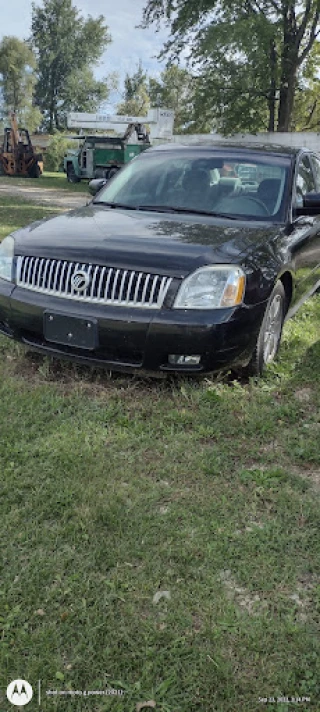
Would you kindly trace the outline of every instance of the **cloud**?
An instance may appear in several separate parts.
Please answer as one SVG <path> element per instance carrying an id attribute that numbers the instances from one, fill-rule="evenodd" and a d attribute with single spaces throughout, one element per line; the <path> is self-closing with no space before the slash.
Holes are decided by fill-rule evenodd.
<path id="1" fill-rule="evenodd" d="M 131 1 L 133 0 L 118 0 L 117 4 L 103 0 L 77 0 L 77 5 L 84 15 L 91 14 L 95 16 L 100 14 L 104 15 L 112 37 L 112 43 L 104 54 L 101 63 L 96 70 L 97 76 L 101 76 L 110 71 L 118 71 L 122 85 L 125 74 L 133 72 L 141 59 L 143 67 L 151 74 L 156 75 L 164 68 L 164 62 L 160 63 L 157 57 L 167 38 L 167 34 L 164 29 L 158 32 L 152 27 L 145 30 L 136 27 L 141 23 L 144 0 Z"/>
<path id="2" fill-rule="evenodd" d="M 73 3 L 84 17 L 89 15 L 96 17 L 100 15 L 104 16 L 112 37 L 112 42 L 102 57 L 100 62 L 95 69 L 95 75 L 99 80 L 111 72 L 118 71 L 121 86 L 126 73 L 132 73 L 141 59 L 143 67 L 152 75 L 158 75 L 164 68 L 164 62 L 160 63 L 157 57 L 168 36 L 167 32 L 164 27 L 157 33 L 154 27 L 143 30 L 137 27 L 141 23 L 143 10 L 147 0 L 99 0 L 73 0 Z M 17 14 L 16 3 L 11 4 L 4 0 L 0 0 L 1 26 L 0 40 L 3 35 L 14 35 L 24 39 L 30 36 L 32 5 L 32 0 L 18 0 L 19 6 L 19 12 Z M 41 0 L 35 0 L 37 5 L 42 5 Z"/>

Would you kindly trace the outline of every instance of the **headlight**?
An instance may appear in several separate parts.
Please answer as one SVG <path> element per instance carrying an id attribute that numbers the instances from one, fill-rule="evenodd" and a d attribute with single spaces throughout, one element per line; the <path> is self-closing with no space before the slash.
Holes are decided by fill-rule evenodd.
<path id="1" fill-rule="evenodd" d="M 216 265 L 201 268 L 196 271 L 187 277 L 183 282 L 176 297 L 173 308 L 180 309 L 211 309 L 236 306 L 242 302 L 245 286 L 245 275 L 240 267 L 229 265 Z"/>
<path id="2" fill-rule="evenodd" d="M 0 245 L 0 278 L 8 281 L 12 281 L 12 274 L 14 251 L 14 237 L 9 236 L 4 239 Z"/>

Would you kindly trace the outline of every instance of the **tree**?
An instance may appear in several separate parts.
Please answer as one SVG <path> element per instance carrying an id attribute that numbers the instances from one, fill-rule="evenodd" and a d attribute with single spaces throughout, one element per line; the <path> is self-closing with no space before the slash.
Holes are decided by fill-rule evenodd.
<path id="1" fill-rule="evenodd" d="M 48 171 L 58 172 L 63 170 L 64 158 L 66 152 L 70 149 L 75 149 L 74 141 L 70 140 L 67 136 L 60 132 L 56 132 L 50 139 L 47 146 L 45 154 L 45 169 Z"/>
<path id="2" fill-rule="evenodd" d="M 140 61 L 136 70 L 132 75 L 126 74 L 124 82 L 124 89 L 123 102 L 118 105 L 117 110 L 117 114 L 127 115 L 147 115 L 150 105 L 150 100 L 148 90 L 147 73 L 143 70 L 141 61 Z"/>
<path id="3" fill-rule="evenodd" d="M 37 108 L 33 106 L 33 92 L 36 80 L 35 70 L 36 64 L 36 57 L 27 43 L 13 36 L 5 36 L 0 43 L 0 85 L 2 97 L 2 111 L 5 116 L 9 115 L 12 110 L 16 113 L 19 124 L 27 127 L 31 131 L 35 129 L 41 122 L 41 114 Z"/>
<path id="4" fill-rule="evenodd" d="M 59 114 L 60 124 L 66 124 L 67 113 L 71 111 L 84 112 L 94 112 L 99 105 L 108 98 L 109 90 L 109 78 L 107 77 L 101 81 L 95 80 L 92 69 L 86 67 L 82 69 L 77 69 L 67 77 L 65 85 L 61 92 L 59 106 Z"/>
<path id="5" fill-rule="evenodd" d="M 106 85 L 104 92 L 101 83 L 94 84 L 92 73 L 92 66 L 97 63 L 101 55 L 111 40 L 103 15 L 95 19 L 90 16 L 86 20 L 81 17 L 77 8 L 73 6 L 72 0 L 43 0 L 42 6 L 32 5 L 32 44 L 36 51 L 38 62 L 38 81 L 36 89 L 36 96 L 38 104 L 44 115 L 48 117 L 48 126 L 50 133 L 55 128 L 60 129 L 64 122 L 66 109 L 82 106 L 79 97 L 91 96 L 91 108 L 96 108 L 102 99 L 106 98 L 109 92 Z M 72 88 L 72 95 L 68 94 Z"/>
<path id="6" fill-rule="evenodd" d="M 203 63 L 197 79 L 194 105 L 197 116 L 202 116 L 212 127 L 224 134 L 232 134 L 238 132 L 249 132 L 253 133 L 263 130 L 274 131 L 276 110 L 278 79 L 278 47 L 276 27 L 261 16 L 241 14 L 236 19 L 214 24 L 207 28 L 201 42 L 201 57 L 199 52 L 199 59 Z"/>
<path id="7" fill-rule="evenodd" d="M 275 102 L 278 101 L 277 122 L 277 131 L 286 131 L 290 129 L 299 76 L 319 34 L 320 0 L 206 0 L 200 3 L 196 0 L 148 0 L 143 16 L 143 23 L 145 27 L 154 22 L 158 22 L 165 17 L 171 28 L 171 37 L 163 51 L 174 56 L 179 56 L 186 46 L 191 46 L 190 57 L 196 64 L 200 77 L 208 66 L 208 55 L 205 51 L 213 27 L 217 30 L 230 26 L 230 41 L 232 37 L 231 28 L 245 17 L 249 22 L 247 37 L 247 49 L 251 39 L 252 22 L 261 22 L 259 33 L 263 28 L 261 53 L 267 77 L 262 87 L 269 112 L 269 124 L 272 125 L 272 110 L 275 114 Z M 240 54 L 244 66 L 248 59 L 244 42 Z M 225 36 L 226 52 L 230 47 L 229 36 Z M 225 82 L 222 75 L 221 86 Z"/>
<path id="8" fill-rule="evenodd" d="M 160 76 L 160 80 L 151 77 L 149 80 L 149 91 L 150 101 L 152 106 L 158 106 L 174 110 L 175 114 L 174 129 L 175 133 L 185 133 L 196 132 L 198 129 L 197 121 L 194 112 L 194 103 L 195 80 L 193 76 L 186 68 L 182 68 L 176 64 L 169 64 Z"/>
<path id="9" fill-rule="evenodd" d="M 300 131 L 319 131 L 320 125 L 320 82 L 317 70 L 319 65 L 320 53 L 320 44 L 316 42 L 308 58 L 303 71 L 299 75 L 296 95 L 297 99 L 294 106 L 292 121 L 293 130 Z"/>

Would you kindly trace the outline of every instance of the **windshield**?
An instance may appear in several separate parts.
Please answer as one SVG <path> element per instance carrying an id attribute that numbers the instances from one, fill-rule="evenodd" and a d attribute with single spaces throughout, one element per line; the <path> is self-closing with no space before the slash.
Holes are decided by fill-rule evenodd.
<path id="1" fill-rule="evenodd" d="M 169 152 L 147 152 L 130 163 L 110 181 L 93 202 L 135 209 L 149 209 L 162 211 L 199 213 L 225 216 L 234 219 L 255 219 L 268 221 L 283 220 L 285 204 L 284 197 L 291 161 L 286 157 L 279 157 L 266 153 L 254 155 L 250 153 L 250 161 L 245 153 L 233 153 L 229 152 L 204 152 L 200 155 L 195 151 L 176 154 Z"/>

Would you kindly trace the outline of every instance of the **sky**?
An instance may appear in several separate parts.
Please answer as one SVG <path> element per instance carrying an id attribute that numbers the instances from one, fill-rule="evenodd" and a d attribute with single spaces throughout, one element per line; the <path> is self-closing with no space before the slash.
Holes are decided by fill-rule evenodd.
<path id="1" fill-rule="evenodd" d="M 154 27 L 144 30 L 135 27 L 141 23 L 142 17 L 142 12 L 147 0 L 73 0 L 73 3 L 84 17 L 104 15 L 112 40 L 95 71 L 95 75 L 99 79 L 114 71 L 118 72 L 120 78 L 119 87 L 123 91 L 123 81 L 126 73 L 133 74 L 141 58 L 143 67 L 153 76 L 158 76 L 164 68 L 164 62 L 160 63 L 156 58 L 167 38 L 167 33 L 164 27 L 157 33 Z M 32 0 L 15 0 L 11 3 L 6 0 L 0 0 L 0 15 L 1 19 L 0 32 L 0 41 L 4 35 L 13 35 L 25 40 L 30 35 Z M 112 103 L 107 108 L 113 108 L 115 103 L 122 101 L 121 90 L 110 97 Z M 36 0 L 36 4 L 42 5 L 41 0 Z"/>

